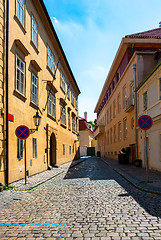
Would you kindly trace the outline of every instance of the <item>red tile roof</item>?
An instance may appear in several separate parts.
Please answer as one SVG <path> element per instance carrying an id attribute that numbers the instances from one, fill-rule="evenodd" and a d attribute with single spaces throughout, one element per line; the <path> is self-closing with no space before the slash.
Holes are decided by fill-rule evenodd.
<path id="1" fill-rule="evenodd" d="M 81 118 L 79 118 L 79 131 L 84 130 L 90 130 L 91 132 L 90 123 L 88 123 L 85 119 Z"/>
<path id="2" fill-rule="evenodd" d="M 161 28 L 157 28 L 155 29 L 154 29 L 142 32 L 129 35 L 126 35 L 125 38 L 152 38 L 161 39 Z"/>

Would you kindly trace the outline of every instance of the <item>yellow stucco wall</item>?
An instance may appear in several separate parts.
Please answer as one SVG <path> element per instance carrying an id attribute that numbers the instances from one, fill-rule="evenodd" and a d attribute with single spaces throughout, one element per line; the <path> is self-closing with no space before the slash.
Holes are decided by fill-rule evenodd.
<path id="1" fill-rule="evenodd" d="M 4 67 L 5 47 L 5 9 L 5 1 L 1 0 L 0 1 L 0 182 L 3 183 L 4 183 L 5 179 L 5 152 L 4 145 L 5 147 L 4 140 L 4 69 L 5 71 Z"/>
<path id="2" fill-rule="evenodd" d="M 56 40 L 47 21 L 44 13 L 39 3 L 37 3 L 35 7 L 32 0 L 27 0 L 25 10 L 25 25 L 23 28 L 15 15 L 16 11 L 15 1 L 10 1 L 10 14 L 9 51 L 9 112 L 14 114 L 14 122 L 9 122 L 9 183 L 25 177 L 24 176 L 24 156 L 22 160 L 17 159 L 17 138 L 15 134 L 16 128 L 20 125 L 26 125 L 31 129 L 35 128 L 34 126 L 33 117 L 36 113 L 37 107 L 31 103 L 31 73 L 36 71 L 30 61 L 35 60 L 41 69 L 38 73 L 38 107 L 42 110 L 45 106 L 47 98 L 47 82 L 52 80 L 53 76 L 47 67 L 47 46 L 49 46 L 55 58 L 55 63 L 57 63 L 60 56 L 60 62 L 54 83 L 54 88 L 56 100 L 56 118 L 50 117 L 48 114 L 48 108 L 43 112 L 41 124 L 37 132 L 31 134 L 27 140 L 27 169 L 30 175 L 46 170 L 50 162 L 50 137 L 53 132 L 56 139 L 56 164 L 59 165 L 69 161 L 73 160 L 78 150 L 77 133 L 78 129 L 74 132 L 68 129 L 68 118 L 67 111 L 70 111 L 71 127 L 72 130 L 72 115 L 75 116 L 76 121 L 78 121 L 78 111 L 77 107 L 72 105 L 71 100 L 68 99 L 67 94 L 67 83 L 70 82 L 70 87 L 77 97 L 79 92 L 76 86 Z M 26 75 L 25 84 L 25 92 L 24 96 L 17 91 L 16 90 L 16 55 L 22 58 L 25 63 L 25 71 Z M 31 22 L 32 14 L 38 23 L 38 48 L 36 49 L 31 42 Z M 67 122 L 66 126 L 61 126 L 60 116 L 60 99 L 65 99 L 66 117 Z M 32 155 L 32 137 L 37 138 L 37 158 L 34 159 Z M 66 79 L 65 94 L 60 87 L 60 70 L 62 70 Z M 15 39 L 19 39 L 30 54 L 24 57 L 23 50 L 20 45 L 15 43 Z M 63 143 L 65 146 L 65 154 L 63 154 Z M 71 155 L 69 151 L 71 145 Z"/>

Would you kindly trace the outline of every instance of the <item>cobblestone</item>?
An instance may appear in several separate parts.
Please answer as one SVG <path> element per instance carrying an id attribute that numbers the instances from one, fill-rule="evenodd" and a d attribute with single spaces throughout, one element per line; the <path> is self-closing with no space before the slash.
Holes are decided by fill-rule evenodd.
<path id="1" fill-rule="evenodd" d="M 0 195 L 0 200 L 6 203 L 1 210 L 0 215 L 0 239 L 12 239 L 16 240 L 25 239 L 63 239 L 68 240 L 83 239 L 95 240 L 140 239 L 161 239 L 161 196 L 149 194 L 136 189 L 113 171 L 98 158 L 87 158 L 89 159 L 69 169 L 68 165 L 64 166 L 63 173 L 58 176 L 39 186 L 35 189 L 28 192 L 13 192 Z M 13 195 L 18 200 L 13 200 Z M 3 224 L 11 224 L 9 227 Z"/>

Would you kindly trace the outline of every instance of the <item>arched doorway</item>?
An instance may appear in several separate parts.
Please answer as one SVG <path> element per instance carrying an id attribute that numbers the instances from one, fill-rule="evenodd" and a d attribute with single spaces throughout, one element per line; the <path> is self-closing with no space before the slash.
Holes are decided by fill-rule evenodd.
<path id="1" fill-rule="evenodd" d="M 54 133 L 52 133 L 50 137 L 50 165 L 53 166 L 56 164 L 56 138 Z"/>

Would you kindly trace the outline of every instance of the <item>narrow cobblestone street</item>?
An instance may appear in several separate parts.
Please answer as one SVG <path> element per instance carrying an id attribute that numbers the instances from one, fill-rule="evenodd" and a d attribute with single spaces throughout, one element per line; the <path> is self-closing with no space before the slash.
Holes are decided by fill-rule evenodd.
<path id="1" fill-rule="evenodd" d="M 0 214 L 0 240 L 15 239 L 23 240 L 28 239 L 63 239 L 70 240 L 75 239 L 79 240 L 84 239 L 84 240 L 141 239 L 161 239 L 161 196 L 149 194 L 136 189 L 111 169 L 99 158 L 92 157 L 71 168 L 66 168 L 65 172 L 32 190 L 27 192 L 13 192 L 10 194 L 17 194 L 18 197 L 2 208 Z M 7 193 L 4 193 L 0 198 L 4 203 Z"/>

